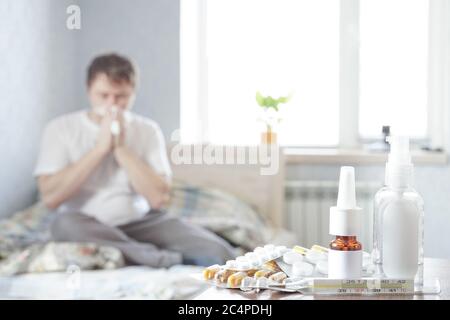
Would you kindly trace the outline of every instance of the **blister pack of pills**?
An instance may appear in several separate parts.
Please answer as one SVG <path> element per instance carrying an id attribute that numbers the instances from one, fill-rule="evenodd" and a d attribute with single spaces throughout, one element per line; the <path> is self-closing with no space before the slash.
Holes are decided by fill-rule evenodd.
<path id="1" fill-rule="evenodd" d="M 225 265 L 215 265 L 207 267 L 203 272 L 203 278 L 207 281 L 219 287 L 232 288 L 240 288 L 241 284 L 245 278 L 257 279 L 263 277 L 273 279 L 273 281 L 283 281 L 287 276 L 278 265 L 276 261 L 284 256 L 283 255 L 291 250 L 284 246 L 277 246 L 269 244 L 262 247 L 257 247 L 253 252 L 249 252 L 242 256 L 237 257 L 236 259 L 227 261 Z"/>
<path id="2" fill-rule="evenodd" d="M 292 248 L 268 244 L 262 247 L 258 247 L 242 256 L 237 257 L 235 260 L 226 261 L 225 265 L 215 265 L 205 268 L 203 272 L 203 279 L 209 283 L 218 287 L 227 288 L 259 288 L 264 289 L 281 288 L 295 279 L 295 280 L 312 277 L 327 277 L 328 269 L 328 249 L 319 245 L 315 245 L 308 249 L 300 246 L 295 246 Z M 370 254 L 363 252 L 363 269 L 366 275 L 371 274 L 371 265 Z"/>

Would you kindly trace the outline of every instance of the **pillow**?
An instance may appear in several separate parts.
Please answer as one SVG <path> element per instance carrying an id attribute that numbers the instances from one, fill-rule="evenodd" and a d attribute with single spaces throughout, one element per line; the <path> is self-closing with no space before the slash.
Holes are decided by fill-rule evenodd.
<path id="1" fill-rule="evenodd" d="M 40 202 L 39 202 L 24 210 L 14 213 L 13 215 L 5 219 L 0 220 L 0 260 L 6 258 L 15 251 L 23 249 L 28 246 L 33 244 L 46 242 L 50 240 L 49 225 L 54 215 Z"/>
<path id="2" fill-rule="evenodd" d="M 49 242 L 45 244 L 36 244 L 28 246 L 26 249 L 17 251 L 13 253 L 0 263 L 0 275 L 7 276 L 24 273 L 53 272 L 62 271 L 66 271 L 70 268 L 74 268 L 82 270 L 103 269 L 113 269 L 125 266 L 121 252 L 115 248 L 106 246 L 102 246 L 92 243 L 56 242 Z"/>
<path id="3" fill-rule="evenodd" d="M 171 191 L 171 198 L 165 209 L 170 213 L 186 219 L 193 223 L 204 227 L 214 232 L 227 240 L 233 244 L 247 250 L 251 250 L 258 246 L 271 242 L 275 244 L 279 244 L 274 237 L 275 236 L 282 241 L 284 245 L 289 245 L 294 242 L 295 237 L 290 233 L 285 230 L 278 230 L 270 227 L 268 222 L 248 204 L 235 196 L 218 189 L 195 186 L 178 180 L 174 180 Z"/>

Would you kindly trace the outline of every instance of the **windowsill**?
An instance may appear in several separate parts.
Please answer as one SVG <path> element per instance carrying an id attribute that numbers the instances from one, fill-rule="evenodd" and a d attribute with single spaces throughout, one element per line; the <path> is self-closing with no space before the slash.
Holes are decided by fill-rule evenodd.
<path id="1" fill-rule="evenodd" d="M 387 152 L 381 152 L 371 151 L 360 149 L 348 149 L 326 148 L 303 148 L 287 147 L 283 149 L 285 159 L 287 164 L 343 164 L 366 165 L 382 165 L 386 163 L 387 159 Z M 417 150 L 411 151 L 413 163 L 419 165 L 447 165 L 447 154 L 444 152 L 440 152 Z"/>

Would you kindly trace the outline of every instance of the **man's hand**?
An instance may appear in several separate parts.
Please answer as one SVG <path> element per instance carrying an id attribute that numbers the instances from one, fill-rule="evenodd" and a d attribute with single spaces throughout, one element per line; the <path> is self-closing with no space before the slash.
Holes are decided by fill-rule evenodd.
<path id="1" fill-rule="evenodd" d="M 122 112 L 115 113 L 108 110 L 101 120 L 100 125 L 100 129 L 94 149 L 89 152 L 79 160 L 54 174 L 40 176 L 38 180 L 38 185 L 44 201 L 47 206 L 52 209 L 57 208 L 62 203 L 74 196 L 78 191 L 82 185 L 96 168 L 101 164 L 107 154 L 118 149 L 124 148 L 124 135 L 125 137 L 123 116 Z M 120 126 L 120 134 L 115 138 L 111 131 L 111 125 L 114 120 L 118 121 Z"/>
<path id="2" fill-rule="evenodd" d="M 107 112 L 103 117 L 100 124 L 100 131 L 98 135 L 96 146 L 95 148 L 102 154 L 106 154 L 110 152 L 112 150 L 113 146 L 113 136 L 111 132 L 111 126 L 113 119 L 113 118 L 110 112 Z"/>
<path id="3" fill-rule="evenodd" d="M 166 178 L 156 173 L 151 166 L 150 166 L 133 151 L 126 146 L 114 147 L 114 155 L 119 165 L 124 168 L 130 180 L 131 184 L 135 191 L 144 196 L 150 204 L 152 208 L 157 209 L 161 208 L 169 199 L 170 186 Z"/>

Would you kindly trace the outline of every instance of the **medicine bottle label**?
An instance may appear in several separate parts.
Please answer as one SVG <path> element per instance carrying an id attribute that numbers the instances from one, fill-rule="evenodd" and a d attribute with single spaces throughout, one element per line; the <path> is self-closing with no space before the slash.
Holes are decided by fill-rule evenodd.
<path id="1" fill-rule="evenodd" d="M 328 257 L 328 277 L 334 279 L 356 279 L 362 277 L 362 250 L 352 251 L 329 250 Z"/>

